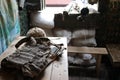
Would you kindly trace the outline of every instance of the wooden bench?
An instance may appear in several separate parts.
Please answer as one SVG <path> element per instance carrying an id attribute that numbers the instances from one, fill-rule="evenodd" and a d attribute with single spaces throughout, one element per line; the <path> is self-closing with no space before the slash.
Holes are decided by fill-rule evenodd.
<path id="1" fill-rule="evenodd" d="M 87 53 L 96 55 L 96 60 L 97 58 L 96 63 L 96 67 L 97 75 L 99 75 L 99 73 L 101 62 L 101 56 L 103 55 L 107 55 L 108 53 L 106 49 L 107 48 L 94 47 L 78 47 L 72 46 L 68 46 L 68 52 L 73 53 L 77 53 L 82 54 Z"/>
<path id="2" fill-rule="evenodd" d="M 120 67 L 120 44 L 106 44 L 106 47 L 108 51 L 110 59 L 111 62 L 114 67 Z"/>

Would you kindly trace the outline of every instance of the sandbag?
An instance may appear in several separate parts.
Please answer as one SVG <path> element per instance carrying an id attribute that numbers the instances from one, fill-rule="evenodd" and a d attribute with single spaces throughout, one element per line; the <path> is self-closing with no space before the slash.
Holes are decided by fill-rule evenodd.
<path id="1" fill-rule="evenodd" d="M 76 38 L 75 39 L 71 39 L 73 40 L 71 41 L 73 46 L 84 46 L 93 47 L 97 45 L 95 38 L 84 39 Z"/>
<path id="2" fill-rule="evenodd" d="M 72 35 L 71 31 L 65 29 L 61 29 L 57 28 L 59 29 L 54 29 L 53 34 L 58 37 L 67 37 L 67 43 L 69 43 L 71 39 L 71 35 Z"/>
<path id="3" fill-rule="evenodd" d="M 86 39 L 84 38 L 88 39 L 87 38 L 95 37 L 95 29 L 80 29 L 73 31 L 72 39 L 73 38 L 77 38 Z"/>

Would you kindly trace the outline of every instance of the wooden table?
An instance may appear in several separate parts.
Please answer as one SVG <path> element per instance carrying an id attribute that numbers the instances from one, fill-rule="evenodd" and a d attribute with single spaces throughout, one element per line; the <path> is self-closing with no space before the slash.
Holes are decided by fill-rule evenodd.
<path id="1" fill-rule="evenodd" d="M 52 63 L 45 69 L 43 77 L 42 77 L 38 80 L 68 80 L 68 63 L 67 54 L 67 50 L 64 50 L 64 54 L 63 52 L 62 56 L 59 61 L 55 61 Z M 9 55 L 10 55 L 16 50 L 15 45 L 20 39 L 25 38 L 23 37 L 17 37 L 12 43 L 0 56 L 0 63 L 1 61 L 1 60 Z M 67 47 L 67 39 L 64 37 L 49 37 L 49 39 L 53 42 L 57 44 L 58 43 L 59 44 L 60 43 L 64 43 L 64 46 Z M 12 78 L 8 72 L 8 74 L 6 73 L 7 74 L 0 73 L 0 80 L 12 80 Z"/>
<path id="2" fill-rule="evenodd" d="M 107 44 L 106 47 L 109 53 L 110 58 L 112 65 L 116 67 L 120 67 L 120 44 Z"/>

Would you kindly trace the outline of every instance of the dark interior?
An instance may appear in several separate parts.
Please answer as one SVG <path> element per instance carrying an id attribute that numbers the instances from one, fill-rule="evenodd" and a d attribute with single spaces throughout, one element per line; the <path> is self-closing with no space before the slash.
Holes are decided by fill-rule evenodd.
<path id="1" fill-rule="evenodd" d="M 78 21 L 77 17 L 80 16 L 80 12 L 75 13 L 69 13 L 69 11 L 59 10 L 61 12 L 53 12 L 52 14 L 52 10 L 57 10 L 57 8 L 66 7 L 65 5 L 63 6 L 59 6 L 55 7 L 55 5 L 53 6 L 46 6 L 45 1 L 46 0 L 25 0 L 24 4 L 24 8 L 19 5 L 19 0 L 17 0 L 18 2 L 18 6 L 20 25 L 20 35 L 22 36 L 26 36 L 27 31 L 32 28 L 35 27 L 39 27 L 45 30 L 47 34 L 48 37 L 55 36 L 56 38 L 56 35 L 54 35 L 54 31 L 59 28 L 73 32 L 76 30 L 86 29 L 88 30 L 95 29 L 96 33 L 95 34 L 95 38 L 97 45 L 92 47 L 106 47 L 107 44 L 120 44 L 120 1 L 118 0 L 96 0 L 94 1 L 98 1 L 98 13 L 88 14 L 90 15 L 86 17 L 84 21 L 83 21 L 79 19 Z M 120 80 L 120 62 L 119 62 L 117 67 L 112 64 L 110 55 L 103 55 L 102 58 L 100 72 L 100 76 L 96 78 L 96 74 L 94 69 L 85 67 L 85 68 L 77 66 L 78 67 L 71 67 L 70 63 L 69 66 L 69 80 Z M 68 42 L 68 45 L 72 45 L 72 39 L 69 44 Z M 44 20 L 44 17 L 41 17 L 44 15 L 46 18 L 46 20 Z M 93 5 L 95 4 L 91 2 L 92 6 Z M 94 74 L 91 74 L 92 73 Z"/>

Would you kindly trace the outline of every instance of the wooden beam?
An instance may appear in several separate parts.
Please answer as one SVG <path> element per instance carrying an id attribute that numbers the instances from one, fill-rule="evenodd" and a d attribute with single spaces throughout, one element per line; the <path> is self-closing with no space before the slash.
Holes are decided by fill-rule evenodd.
<path id="1" fill-rule="evenodd" d="M 75 53 L 85 53 L 94 54 L 98 54 L 105 55 L 109 53 L 107 51 L 106 48 L 94 47 L 78 47 L 72 46 L 68 46 L 68 52 Z"/>

